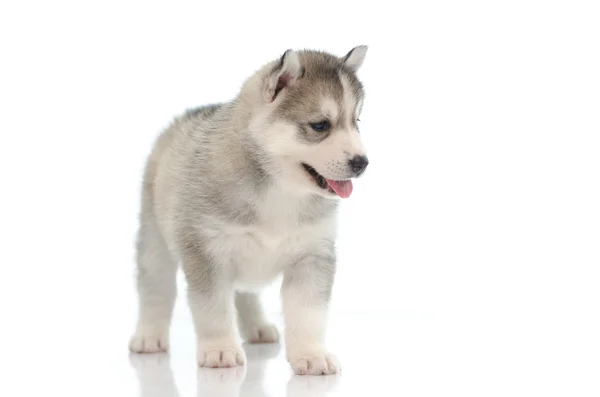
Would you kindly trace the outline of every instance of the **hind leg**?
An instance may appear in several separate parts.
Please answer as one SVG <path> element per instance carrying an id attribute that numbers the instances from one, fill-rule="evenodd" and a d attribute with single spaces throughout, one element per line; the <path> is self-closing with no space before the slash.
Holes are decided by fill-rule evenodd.
<path id="1" fill-rule="evenodd" d="M 238 314 L 239 325 L 241 333 L 245 340 L 250 343 L 276 343 L 279 339 L 279 333 L 276 326 L 268 322 L 260 301 L 260 297 L 258 293 L 244 292 L 236 292 L 236 306 Z"/>
<path id="2" fill-rule="evenodd" d="M 132 352 L 143 353 L 152 353 L 168 350 L 169 340 L 169 329 L 176 296 L 176 281 L 177 263 L 171 255 L 152 214 L 142 214 L 142 220 L 138 236 L 137 249 L 137 288 L 139 299 L 139 311 L 136 331 L 131 339 L 129 347 Z"/>

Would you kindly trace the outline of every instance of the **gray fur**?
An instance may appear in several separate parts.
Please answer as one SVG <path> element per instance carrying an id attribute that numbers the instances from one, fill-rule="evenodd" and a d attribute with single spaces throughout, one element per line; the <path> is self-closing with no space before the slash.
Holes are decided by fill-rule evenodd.
<path id="1" fill-rule="evenodd" d="M 137 332 L 131 343 L 133 351 L 164 350 L 175 296 L 175 271 L 177 262 L 181 262 L 188 286 L 188 295 L 198 337 L 199 365 L 213 365 L 215 359 L 210 352 L 226 348 L 233 353 L 217 355 L 217 366 L 243 363 L 243 352 L 236 344 L 221 346 L 225 341 L 236 340 L 236 316 L 246 338 L 275 342 L 278 332 L 265 323 L 256 293 L 239 291 L 270 282 L 279 274 L 284 273 L 282 291 L 288 307 L 294 308 L 297 291 L 305 291 L 309 303 L 320 307 L 327 303 L 331 294 L 336 266 L 334 221 L 338 202 L 314 185 L 298 160 L 291 160 L 286 148 L 270 147 L 270 140 L 279 140 L 277 129 L 295 128 L 296 133 L 289 136 L 291 148 L 295 145 L 317 145 L 331 134 L 342 134 L 351 127 L 364 92 L 353 68 L 363 60 L 359 57 L 343 58 L 316 51 L 288 51 L 279 59 L 266 64 L 247 80 L 236 98 L 227 103 L 212 104 L 188 110 L 175 120 L 158 138 L 147 162 L 142 187 L 142 200 L 138 241 L 138 289 L 140 296 L 140 315 Z M 308 123 L 322 121 L 321 102 L 325 98 L 335 101 L 339 116 L 328 133 L 319 133 L 307 128 Z M 332 159 L 323 169 L 341 175 L 348 171 Z M 341 78 L 349 84 L 351 93 L 346 92 Z M 277 80 L 282 73 L 286 73 L 284 80 Z"/>
<path id="2" fill-rule="evenodd" d="M 345 66 L 343 60 L 324 52 L 306 51 L 299 53 L 300 61 L 304 64 L 300 83 L 291 89 L 281 105 L 278 116 L 294 122 L 298 125 L 298 137 L 308 144 L 319 144 L 331 134 L 347 127 L 346 123 L 349 118 L 354 125 L 356 125 L 355 119 L 350 117 L 343 108 L 339 118 L 328 132 L 317 132 L 311 129 L 309 124 L 323 121 L 324 117 L 320 114 L 319 103 L 313 99 L 326 94 L 337 102 L 341 102 L 344 94 L 344 90 L 340 78 L 341 74 L 349 81 L 351 89 L 355 97 L 359 99 L 364 98 L 364 88 L 354 73 Z M 356 109 L 348 109 L 353 114 Z M 348 59 L 349 53 L 344 59 Z"/>

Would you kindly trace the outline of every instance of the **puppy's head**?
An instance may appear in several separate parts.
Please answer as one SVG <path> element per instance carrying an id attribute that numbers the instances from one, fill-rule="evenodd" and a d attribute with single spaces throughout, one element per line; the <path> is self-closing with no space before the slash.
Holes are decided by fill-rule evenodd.
<path id="1" fill-rule="evenodd" d="M 281 174 L 281 180 L 301 190 L 313 192 L 326 197 L 349 197 L 352 191 L 352 179 L 361 175 L 366 169 L 368 161 L 358 130 L 358 120 L 362 107 L 364 94 L 362 85 L 357 78 L 356 74 L 364 59 L 367 49 L 364 45 L 353 49 L 342 58 L 327 53 L 314 51 L 286 51 L 279 60 L 268 65 L 259 72 L 255 81 L 258 106 L 254 106 L 250 130 L 254 137 L 266 150 Z"/>

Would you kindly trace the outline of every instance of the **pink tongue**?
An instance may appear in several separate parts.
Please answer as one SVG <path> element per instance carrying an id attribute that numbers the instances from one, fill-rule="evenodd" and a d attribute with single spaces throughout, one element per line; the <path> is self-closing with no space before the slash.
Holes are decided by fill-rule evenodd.
<path id="1" fill-rule="evenodd" d="M 327 179 L 326 180 L 329 186 L 334 190 L 336 194 L 342 198 L 348 198 L 351 194 L 353 189 L 353 185 L 351 180 L 347 180 L 339 181 Z"/>

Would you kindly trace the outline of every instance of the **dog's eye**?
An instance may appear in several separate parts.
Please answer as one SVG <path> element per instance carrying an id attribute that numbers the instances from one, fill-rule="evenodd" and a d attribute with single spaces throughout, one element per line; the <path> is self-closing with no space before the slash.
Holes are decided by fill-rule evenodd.
<path id="1" fill-rule="evenodd" d="M 330 126 L 330 123 L 327 121 L 320 121 L 322 122 L 315 123 L 311 123 L 310 125 L 312 129 L 318 132 L 323 132 L 329 130 Z"/>

